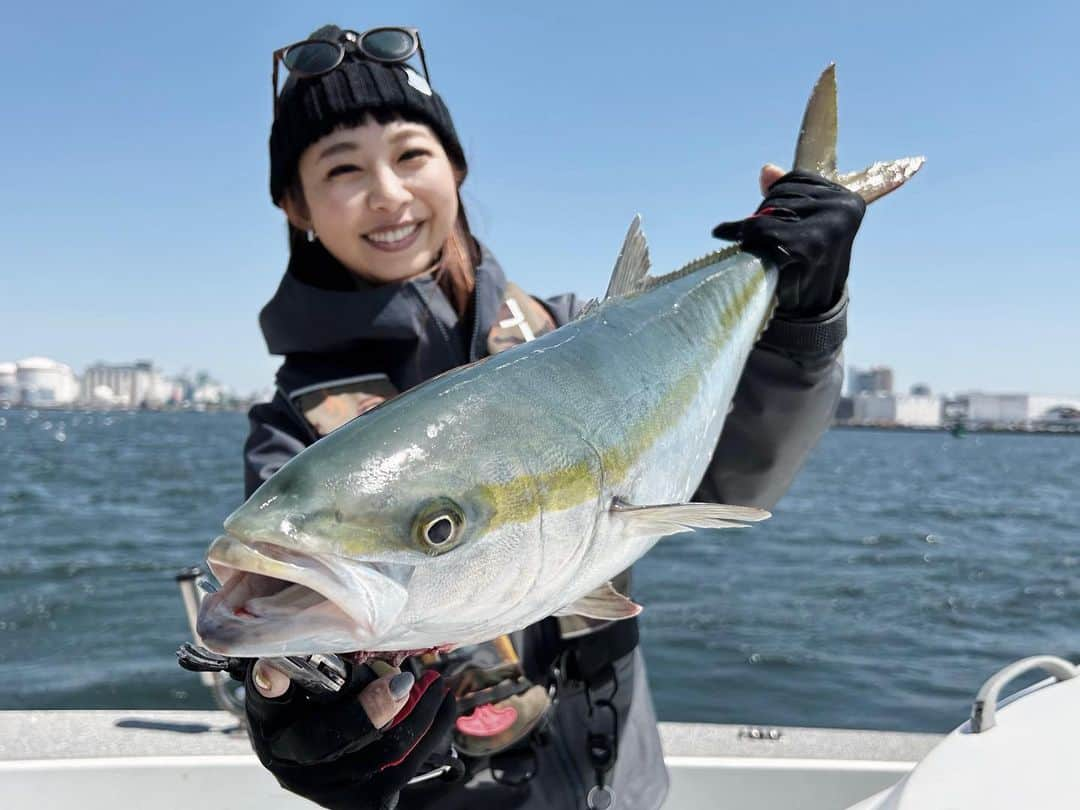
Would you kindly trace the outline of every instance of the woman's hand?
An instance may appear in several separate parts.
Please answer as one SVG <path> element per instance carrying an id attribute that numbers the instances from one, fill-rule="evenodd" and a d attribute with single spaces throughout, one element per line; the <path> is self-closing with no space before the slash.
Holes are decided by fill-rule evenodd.
<path id="1" fill-rule="evenodd" d="M 389 673 L 375 679 L 362 688 L 357 698 L 373 727 L 379 729 L 389 724 L 393 717 L 406 705 L 416 679 L 409 673 L 403 673 L 395 666 Z M 276 669 L 261 658 L 252 667 L 252 681 L 258 694 L 263 698 L 274 699 L 282 697 L 292 685 L 288 676 Z"/>
<path id="2" fill-rule="evenodd" d="M 768 163 L 760 172 L 759 182 L 765 198 L 753 216 L 744 220 L 722 223 L 712 231 L 717 238 L 740 242 L 744 249 L 775 262 L 780 269 L 776 316 L 782 319 L 812 319 L 826 314 L 839 303 L 843 295 L 849 270 L 852 245 L 865 211 L 865 202 L 856 194 L 811 172 L 797 170 L 786 174 L 777 166 Z"/>
<path id="3" fill-rule="evenodd" d="M 351 666 L 348 680 L 340 692 L 330 696 L 315 696 L 305 692 L 263 660 L 250 664 L 245 682 L 247 718 L 253 746 L 263 764 L 285 788 L 329 808 L 380 808 L 388 804 L 434 753 L 448 751 L 450 735 L 456 715 L 454 698 L 437 672 L 428 671 L 416 682 L 411 674 L 393 670 L 379 677 L 368 665 Z"/>

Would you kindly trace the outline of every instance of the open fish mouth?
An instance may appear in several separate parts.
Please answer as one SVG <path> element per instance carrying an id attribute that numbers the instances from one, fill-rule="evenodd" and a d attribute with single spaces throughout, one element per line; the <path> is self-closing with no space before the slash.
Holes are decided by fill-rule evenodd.
<path id="1" fill-rule="evenodd" d="M 228 655 L 256 657 L 379 649 L 388 645 L 388 637 L 407 600 L 413 565 L 365 562 L 327 554 L 311 554 L 265 542 L 247 542 L 233 535 L 223 535 L 213 542 L 206 557 L 210 567 L 223 587 L 203 600 L 196 629 L 207 647 Z"/>

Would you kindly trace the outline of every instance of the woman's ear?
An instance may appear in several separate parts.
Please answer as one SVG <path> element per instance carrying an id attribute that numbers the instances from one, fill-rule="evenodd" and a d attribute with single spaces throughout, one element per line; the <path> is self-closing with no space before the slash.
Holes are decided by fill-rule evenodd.
<path id="1" fill-rule="evenodd" d="M 301 231 L 310 231 L 313 227 L 310 216 L 310 212 L 302 194 L 290 189 L 283 196 L 280 204 L 292 226 Z"/>

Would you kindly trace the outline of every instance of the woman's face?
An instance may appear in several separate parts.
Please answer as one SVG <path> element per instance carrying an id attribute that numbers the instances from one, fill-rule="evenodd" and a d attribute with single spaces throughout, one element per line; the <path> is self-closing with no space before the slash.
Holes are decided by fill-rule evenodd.
<path id="1" fill-rule="evenodd" d="M 429 270 L 445 244 L 458 216 L 457 176 L 439 140 L 428 126 L 398 119 L 383 125 L 369 118 L 361 125 L 337 130 L 308 147 L 300 158 L 298 170 L 307 210 L 287 200 L 285 206 L 294 225 L 313 230 L 328 251 L 350 271 L 373 283 L 400 281 Z"/>

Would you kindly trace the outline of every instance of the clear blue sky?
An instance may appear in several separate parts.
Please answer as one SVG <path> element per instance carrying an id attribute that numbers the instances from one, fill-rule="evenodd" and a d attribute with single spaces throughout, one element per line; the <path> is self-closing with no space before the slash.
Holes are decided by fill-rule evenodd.
<path id="1" fill-rule="evenodd" d="M 5 11 L 0 176 L 0 361 L 41 353 L 73 365 L 149 357 L 168 372 L 202 367 L 244 392 L 268 386 L 278 362 L 266 353 L 255 317 L 278 283 L 286 259 L 283 219 L 268 198 L 266 142 L 270 120 L 270 53 L 328 21 L 359 29 L 392 23 L 420 26 L 434 83 L 451 107 L 472 167 L 464 195 L 475 229 L 519 284 L 540 296 L 570 289 L 591 296 L 603 290 L 627 223 L 641 211 L 656 267 L 663 271 L 715 247 L 708 230 L 718 221 L 749 213 L 757 203 L 756 175 L 763 161 L 789 162 L 803 106 L 816 75 L 831 60 L 839 64 L 841 165 L 852 170 L 878 159 L 925 153 L 928 165 L 910 186 L 872 207 L 857 241 L 852 273 L 848 364 L 892 364 L 902 385 L 926 380 L 938 391 L 971 388 L 1080 394 L 1076 168 L 1080 150 L 1080 72 L 1075 61 L 1080 12 L 1070 3 L 770 3 L 482 2 L 139 4 L 106 2 L 17 3 Z"/>

